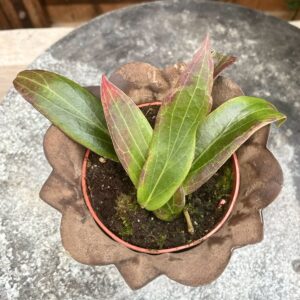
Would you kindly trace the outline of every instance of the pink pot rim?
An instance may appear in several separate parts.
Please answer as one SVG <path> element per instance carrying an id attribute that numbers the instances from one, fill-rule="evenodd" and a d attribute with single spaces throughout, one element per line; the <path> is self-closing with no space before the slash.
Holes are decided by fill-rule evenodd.
<path id="1" fill-rule="evenodd" d="M 91 151 L 88 148 L 83 159 L 82 169 L 82 173 L 81 182 L 84 199 L 89 211 L 92 216 L 94 220 L 107 235 L 117 242 L 130 249 L 139 252 L 150 254 L 160 254 L 167 253 L 176 252 L 188 249 L 193 247 L 199 244 L 210 237 L 215 233 L 222 227 L 229 217 L 232 212 L 238 196 L 240 183 L 240 176 L 238 158 L 235 152 L 232 156 L 232 160 L 234 175 L 234 180 L 233 189 L 231 195 L 231 200 L 230 205 L 226 213 L 219 223 L 210 231 L 206 235 L 199 239 L 187 244 L 175 247 L 163 249 L 149 249 L 137 246 L 129 243 L 123 240 L 107 228 L 97 215 L 95 211 L 92 206 L 88 191 L 86 179 L 87 164 L 89 156 Z M 139 105 L 139 107 L 143 107 L 153 105 L 161 105 L 161 102 L 152 102 Z"/>

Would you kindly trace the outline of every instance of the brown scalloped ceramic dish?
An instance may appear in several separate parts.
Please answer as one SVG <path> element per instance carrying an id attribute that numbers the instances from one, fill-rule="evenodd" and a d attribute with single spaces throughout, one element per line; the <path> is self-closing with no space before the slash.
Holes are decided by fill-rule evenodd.
<path id="1" fill-rule="evenodd" d="M 81 189 L 81 169 L 86 149 L 74 142 L 52 125 L 47 132 L 44 139 L 44 148 L 46 156 L 53 169 L 52 173 L 42 188 L 40 195 L 42 199 L 62 213 L 61 232 L 63 246 L 73 258 L 82 263 L 92 265 L 100 265 L 115 264 L 130 287 L 134 289 L 140 288 L 158 276 L 163 274 L 180 283 L 191 286 L 197 286 L 209 283 L 217 278 L 223 271 L 228 263 L 233 249 L 261 241 L 263 237 L 263 224 L 261 216 L 261 210 L 273 201 L 281 190 L 283 178 L 281 168 L 272 154 L 266 147 L 269 131 L 269 127 L 262 128 L 257 132 L 238 150 L 237 154 L 240 167 L 240 188 L 238 198 L 231 214 L 220 230 L 198 245 L 186 251 L 156 255 L 151 255 L 134 251 L 108 237 L 97 225 L 86 206 Z M 184 65 L 179 65 L 161 70 L 144 63 L 132 63 L 123 66 L 111 76 L 111 80 L 132 97 L 137 103 L 153 101 L 161 101 L 169 88 L 173 86 Z M 241 89 L 229 79 L 220 77 L 215 81 L 213 90 L 214 108 L 229 99 L 242 94 Z"/>

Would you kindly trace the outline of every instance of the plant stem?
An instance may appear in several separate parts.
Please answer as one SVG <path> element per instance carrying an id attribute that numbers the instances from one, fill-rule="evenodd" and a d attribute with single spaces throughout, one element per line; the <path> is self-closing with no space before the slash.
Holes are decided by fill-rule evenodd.
<path id="1" fill-rule="evenodd" d="M 184 208 L 183 212 L 187 223 L 188 228 L 188 232 L 191 234 L 194 234 L 195 232 L 191 219 L 191 218 L 187 209 L 188 208 Z"/>

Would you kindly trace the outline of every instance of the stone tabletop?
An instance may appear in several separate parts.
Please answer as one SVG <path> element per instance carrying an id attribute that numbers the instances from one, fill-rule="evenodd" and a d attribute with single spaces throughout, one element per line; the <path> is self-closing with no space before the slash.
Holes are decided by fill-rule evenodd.
<path id="1" fill-rule="evenodd" d="M 55 42 L 73 30 L 73 28 L 67 27 L 61 27 L 57 28 L 44 28 L 24 29 L 0 30 L 0 83 L 0 105 L 13 80 L 18 72 L 24 69 L 39 55 Z"/>
<path id="2" fill-rule="evenodd" d="M 235 250 L 226 271 L 212 284 L 196 288 L 182 286 L 162 276 L 138 291 L 131 291 L 114 266 L 94 267 L 79 264 L 70 257 L 62 247 L 60 239 L 60 214 L 39 199 L 39 190 L 52 170 L 44 158 L 42 146 L 43 136 L 50 123 L 11 89 L 0 107 L 0 277 L 0 299 L 186 299 L 300 299 L 300 199 L 298 195 L 300 184 L 299 172 L 300 112 L 300 30 L 280 20 L 238 6 L 195 0 L 180 1 L 172 0 L 139 5 L 101 16 L 69 34 L 36 59 L 29 68 L 41 68 L 59 72 L 85 85 L 97 85 L 102 73 L 110 73 L 120 65 L 133 60 L 145 61 L 160 67 L 190 58 L 192 54 L 207 31 L 210 33 L 215 49 L 238 56 L 239 60 L 227 73 L 243 88 L 246 94 L 263 97 L 271 101 L 288 116 L 288 120 L 280 129 L 272 128 L 272 135 L 269 142 L 269 147 L 282 165 L 284 176 L 284 186 L 279 198 L 263 211 L 265 227 L 264 240 L 260 243 Z"/>

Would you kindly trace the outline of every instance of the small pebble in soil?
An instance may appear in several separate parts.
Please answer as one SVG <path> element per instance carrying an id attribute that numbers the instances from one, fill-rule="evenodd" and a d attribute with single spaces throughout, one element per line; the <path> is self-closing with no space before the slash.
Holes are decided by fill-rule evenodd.
<path id="1" fill-rule="evenodd" d="M 221 200 L 218 205 L 218 208 L 220 208 L 224 205 L 226 204 L 226 200 L 222 199 Z"/>
<path id="2" fill-rule="evenodd" d="M 101 163 L 106 163 L 106 159 L 102 157 L 99 157 L 100 164 Z"/>

